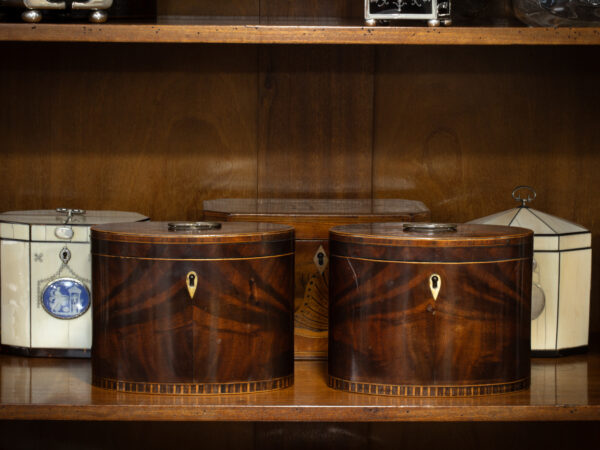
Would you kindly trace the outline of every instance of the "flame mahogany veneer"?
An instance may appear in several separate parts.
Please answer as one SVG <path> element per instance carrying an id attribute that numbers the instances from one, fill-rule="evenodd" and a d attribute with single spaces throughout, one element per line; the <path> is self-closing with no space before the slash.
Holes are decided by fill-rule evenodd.
<path id="1" fill-rule="evenodd" d="M 430 211 L 422 202 L 402 199 L 298 199 L 260 198 L 258 199 L 221 199 L 204 201 L 204 217 L 208 220 L 265 222 L 286 224 L 294 227 L 296 240 L 295 281 L 295 328 L 294 343 L 296 360 L 311 359 L 327 359 L 328 339 L 329 248 L 329 229 L 335 226 L 357 223 L 388 222 L 418 222 L 430 219 Z M 319 264 L 318 255 L 323 257 L 323 263 Z"/>
<path id="2" fill-rule="evenodd" d="M 404 231 L 401 224 L 374 224 L 370 225 L 353 225 L 333 228 L 330 235 L 331 262 L 329 362 L 329 383 L 331 387 L 355 393 L 435 397 L 440 396 L 471 396 L 503 393 L 529 387 L 530 374 L 530 327 L 532 231 L 518 228 L 459 224 L 457 231 L 430 233 Z M 432 277 L 437 277 L 439 292 L 435 300 Z"/>
<path id="3" fill-rule="evenodd" d="M 292 228 L 282 225 L 247 223 L 225 223 L 217 230 L 169 231 L 166 223 L 150 222 L 143 224 L 115 224 L 92 228 L 92 261 L 94 306 L 92 372 L 94 385 L 119 391 L 170 394 L 217 394 L 258 392 L 288 387 L 293 384 L 294 233 Z M 195 291 L 192 295 L 188 280 L 192 271 Z"/>

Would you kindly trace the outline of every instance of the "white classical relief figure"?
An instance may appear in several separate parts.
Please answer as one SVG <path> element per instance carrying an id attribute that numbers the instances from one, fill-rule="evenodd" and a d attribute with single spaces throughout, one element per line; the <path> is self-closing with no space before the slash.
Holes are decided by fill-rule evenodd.
<path id="1" fill-rule="evenodd" d="M 70 312 L 70 297 L 62 293 L 59 288 L 54 290 L 50 296 L 50 303 L 52 313 L 66 313 Z"/>

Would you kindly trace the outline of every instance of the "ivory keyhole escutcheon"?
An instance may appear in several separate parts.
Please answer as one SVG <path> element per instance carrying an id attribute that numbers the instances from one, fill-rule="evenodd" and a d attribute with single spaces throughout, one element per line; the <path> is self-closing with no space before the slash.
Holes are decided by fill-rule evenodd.
<path id="1" fill-rule="evenodd" d="M 429 284 L 430 288 L 434 301 L 437 300 L 441 287 L 442 281 L 441 277 L 437 274 L 432 274 L 429 279 Z"/>
<path id="2" fill-rule="evenodd" d="M 189 295 L 193 299 L 197 287 L 198 277 L 196 273 L 197 272 L 192 271 L 187 274 L 186 279 L 186 283 Z"/>

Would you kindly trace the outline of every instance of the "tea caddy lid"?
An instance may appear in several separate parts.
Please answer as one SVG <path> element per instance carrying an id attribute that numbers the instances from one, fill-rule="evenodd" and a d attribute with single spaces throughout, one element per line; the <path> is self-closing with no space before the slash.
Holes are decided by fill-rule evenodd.
<path id="1" fill-rule="evenodd" d="M 122 222 L 137 222 L 146 220 L 149 218 L 139 213 L 132 212 L 101 210 L 88 210 L 64 208 L 58 208 L 54 210 L 33 210 L 11 211 L 0 213 L 0 222 L 7 223 L 31 225 L 59 225 L 82 226 L 89 226 L 99 224 Z"/>
<path id="2" fill-rule="evenodd" d="M 285 239 L 293 239 L 293 227 L 285 225 L 257 222 L 156 222 L 151 221 L 140 223 L 116 223 L 92 227 L 92 237 L 97 239 L 110 241 L 160 243 L 166 242 L 189 243 L 238 243 L 262 241 L 271 241 Z"/>
<path id="3" fill-rule="evenodd" d="M 526 228 L 534 231 L 534 251 L 565 251 L 591 248 L 591 232 L 582 226 L 567 220 L 533 209 L 529 205 L 537 196 L 535 190 L 528 186 L 517 186 L 512 193 L 512 197 L 522 204 L 518 207 L 468 222 L 474 224 L 495 224 Z"/>
<path id="4" fill-rule="evenodd" d="M 374 223 L 372 224 L 359 224 L 335 227 L 330 231 L 330 246 L 332 258 L 338 257 L 371 261 L 413 263 L 477 263 L 497 261 L 524 260 L 532 257 L 533 232 L 519 228 L 485 225 L 414 223 Z"/>
<path id="5" fill-rule="evenodd" d="M 513 227 L 490 225 L 443 223 L 373 223 L 371 224 L 357 224 L 335 227 L 331 229 L 331 238 L 337 240 L 398 246 L 436 246 L 440 247 L 449 246 L 455 247 L 460 246 L 486 246 L 507 243 L 507 241 L 519 241 L 532 235 L 530 230 Z"/>
<path id="6" fill-rule="evenodd" d="M 205 211 L 222 213 L 231 216 L 261 216 L 274 217 L 278 216 L 327 217 L 345 217 L 378 216 L 391 218 L 401 215 L 412 215 L 429 213 L 429 209 L 421 201 L 401 199 L 292 199 L 270 198 L 248 199 L 227 199 L 206 200 L 202 203 Z"/>
<path id="7" fill-rule="evenodd" d="M 529 206 L 537 197 L 537 193 L 532 187 L 526 186 L 518 186 L 512 191 L 512 196 L 514 200 L 521 203 L 518 207 L 471 221 L 470 224 L 489 224 L 510 226 L 526 228 L 532 230 L 536 236 L 552 236 L 582 233 L 589 233 L 590 231 L 580 225 L 564 219 L 534 209 Z M 527 196 L 523 195 L 527 192 Z"/>

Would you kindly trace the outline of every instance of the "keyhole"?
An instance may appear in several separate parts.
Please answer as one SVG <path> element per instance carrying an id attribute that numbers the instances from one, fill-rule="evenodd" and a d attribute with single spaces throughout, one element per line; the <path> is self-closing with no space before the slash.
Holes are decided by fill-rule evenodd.
<path id="1" fill-rule="evenodd" d="M 193 299 L 196 289 L 196 285 L 197 273 L 192 271 L 187 274 L 186 279 L 187 277 L 187 289 L 191 299 L 192 297 Z"/>
<path id="2" fill-rule="evenodd" d="M 69 249 L 65 247 L 65 248 L 62 249 L 59 254 L 59 257 L 63 264 L 67 264 L 69 261 L 71 257 L 71 253 Z"/>
<path id="3" fill-rule="evenodd" d="M 320 251 L 317 255 L 319 265 L 321 265 L 321 267 L 324 263 L 324 254 L 321 252 Z"/>
<path id="4" fill-rule="evenodd" d="M 429 279 L 429 285 L 432 296 L 434 300 L 435 301 L 436 301 L 440 292 L 441 288 L 442 281 L 441 277 L 437 274 L 432 274 Z"/>

